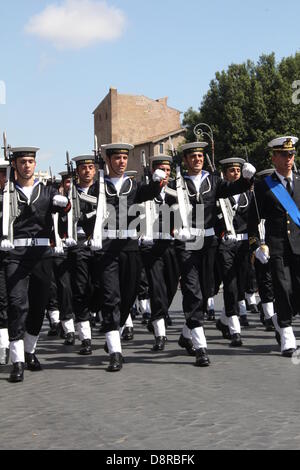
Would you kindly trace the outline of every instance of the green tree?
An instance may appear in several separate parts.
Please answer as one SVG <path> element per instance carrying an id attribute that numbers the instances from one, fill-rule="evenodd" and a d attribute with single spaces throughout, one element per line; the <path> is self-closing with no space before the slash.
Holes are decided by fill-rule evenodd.
<path id="1" fill-rule="evenodd" d="M 267 55 L 262 55 L 256 65 L 251 61 L 241 64 L 233 64 L 229 66 L 227 71 L 217 72 L 214 80 L 211 81 L 209 89 L 202 102 L 198 112 L 189 108 L 184 116 L 184 124 L 187 128 L 187 141 L 195 140 L 193 129 L 197 123 L 204 122 L 210 125 L 214 133 L 216 162 L 223 158 L 236 156 L 245 157 L 245 147 L 247 148 L 249 159 L 259 170 L 271 165 L 270 153 L 266 144 L 273 138 L 279 135 L 289 134 L 298 135 L 300 128 L 300 105 L 293 104 L 292 97 L 294 91 L 292 87 L 293 82 L 300 79 L 300 53 L 283 59 L 277 65 L 274 53 Z"/>

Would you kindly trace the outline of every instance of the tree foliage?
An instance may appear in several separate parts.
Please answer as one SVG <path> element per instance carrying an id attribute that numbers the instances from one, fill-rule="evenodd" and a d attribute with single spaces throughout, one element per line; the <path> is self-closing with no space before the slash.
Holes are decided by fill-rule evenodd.
<path id="1" fill-rule="evenodd" d="M 205 96 L 198 112 L 191 108 L 185 113 L 183 123 L 187 128 L 187 141 L 195 141 L 195 136 L 193 130 L 196 124 L 202 122 L 209 124 L 214 134 L 216 162 L 223 158 L 238 157 L 245 158 L 245 148 L 247 148 L 250 162 L 254 164 L 258 170 L 271 166 L 270 153 L 266 145 L 271 139 L 281 135 L 300 135 L 300 90 L 296 96 L 296 90 L 292 84 L 299 79 L 298 90 L 300 86 L 300 54 L 282 59 L 280 63 L 276 63 L 275 54 L 262 55 L 256 65 L 251 61 L 241 64 L 231 64 L 227 71 L 217 72 L 210 84 L 209 90 Z M 298 98 L 299 104 L 292 103 L 293 93 L 294 99 Z"/>

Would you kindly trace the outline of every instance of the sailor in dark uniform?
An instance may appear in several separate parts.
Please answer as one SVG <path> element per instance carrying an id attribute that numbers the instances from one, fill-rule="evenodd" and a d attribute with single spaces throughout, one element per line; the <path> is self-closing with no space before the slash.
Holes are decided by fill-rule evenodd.
<path id="1" fill-rule="evenodd" d="M 295 148 L 298 138 L 291 136 L 284 136 L 272 140 L 268 145 L 272 150 L 272 160 L 275 170 L 273 174 L 255 184 L 255 192 L 256 198 L 252 202 L 249 213 L 248 229 L 250 246 L 257 259 L 263 264 L 270 262 L 275 299 L 275 306 L 278 317 L 278 323 L 281 329 L 281 352 L 284 357 L 291 357 L 296 350 L 297 346 L 292 326 L 292 319 L 294 314 L 300 311 L 300 299 L 299 295 L 300 285 L 300 176 L 293 171 Z M 261 219 L 265 219 L 265 244 L 260 238 L 258 228 Z"/>
<path id="2" fill-rule="evenodd" d="M 92 278 L 94 266 L 94 255 L 88 246 L 88 242 L 93 230 L 95 208 L 92 203 L 87 202 L 80 199 L 80 218 L 77 225 L 77 245 L 69 238 L 65 239 L 68 247 L 68 256 L 70 260 L 71 268 L 71 282 L 73 298 L 73 305 L 77 332 L 81 342 L 80 355 L 92 355 L 90 317 L 91 319 L 91 305 L 93 297 L 92 292 Z M 96 172 L 95 159 L 95 155 L 81 155 L 72 159 L 76 164 L 76 170 L 78 177 L 78 184 L 75 186 L 79 196 L 84 194 L 91 195 L 93 191 Z M 74 344 L 75 338 L 72 329 L 72 317 L 68 320 L 63 322 L 67 337 L 64 344 L 70 345 Z"/>
<path id="3" fill-rule="evenodd" d="M 140 264 L 138 254 L 138 235 L 136 230 L 128 228 L 135 217 L 128 215 L 128 211 L 132 205 L 150 200 L 159 195 L 161 188 L 161 183 L 165 177 L 164 171 L 156 170 L 149 185 L 141 185 L 124 174 L 127 167 L 129 151 L 133 149 L 132 144 L 116 143 L 102 146 L 109 172 L 109 176 L 105 177 L 105 195 L 107 204 L 116 215 L 115 220 L 108 219 L 107 228 L 103 232 L 104 237 L 101 249 L 98 255 L 98 268 L 96 269 L 103 292 L 103 299 L 101 311 L 103 319 L 103 325 L 106 336 L 106 343 L 105 348 L 110 356 L 110 363 L 107 370 L 111 372 L 118 371 L 122 368 L 123 360 L 120 336 L 120 328 L 124 326 L 137 294 Z M 97 246 L 93 246 L 93 250 L 97 251 Z M 125 228 L 124 219 L 127 223 Z"/>
<path id="4" fill-rule="evenodd" d="M 209 298 L 210 284 L 214 282 L 214 278 L 210 279 L 210 274 L 213 270 L 214 256 L 217 244 L 214 228 L 216 223 L 217 209 L 216 202 L 218 198 L 224 198 L 247 191 L 251 185 L 251 179 L 256 171 L 252 165 L 245 163 L 242 170 L 243 177 L 232 183 L 222 180 L 219 176 L 203 171 L 204 157 L 204 149 L 208 144 L 203 141 L 182 145 L 184 163 L 187 169 L 187 174 L 184 178 L 185 185 L 193 211 L 193 228 L 186 235 L 186 241 L 191 236 L 197 236 L 198 232 L 196 221 L 196 204 L 204 204 L 204 226 L 205 232 L 204 243 L 201 249 L 187 249 L 185 243 L 177 242 L 177 250 L 181 276 L 181 285 L 183 297 L 183 310 L 185 314 L 187 327 L 191 330 L 193 344 L 196 350 L 196 366 L 203 367 L 209 366 L 210 362 L 207 352 L 207 344 L 204 329 L 204 298 Z"/>
<path id="5" fill-rule="evenodd" d="M 15 188 L 19 213 L 13 225 L 14 236 L 13 245 L 9 239 L 2 240 L 0 249 L 7 251 L 6 268 L 8 299 L 8 327 L 10 342 L 10 357 L 13 364 L 10 381 L 19 382 L 23 380 L 25 361 L 29 370 L 34 371 L 40 370 L 41 366 L 35 354 L 36 347 L 49 297 L 49 273 L 52 263 L 52 250 L 50 246 L 50 237 L 52 229 L 52 213 L 56 212 L 67 211 L 70 206 L 68 199 L 60 194 L 52 186 L 46 186 L 34 178 L 34 172 L 36 165 L 36 154 L 38 148 L 11 148 L 12 165 L 15 170 Z"/>
<path id="6" fill-rule="evenodd" d="M 166 335 L 166 322 L 169 308 L 177 289 L 179 278 L 179 269 L 177 263 L 174 245 L 174 239 L 172 235 L 172 228 L 170 223 L 167 231 L 163 224 L 163 211 L 165 207 L 173 205 L 176 201 L 173 196 L 170 196 L 165 190 L 169 180 L 171 169 L 172 157 L 165 155 L 150 156 L 150 162 L 152 174 L 158 169 L 163 170 L 166 174 L 166 178 L 160 194 L 153 200 L 154 212 L 159 214 L 153 235 L 153 239 L 147 240 L 141 238 L 140 250 L 149 285 L 151 316 L 150 320 L 154 329 L 155 342 L 152 351 L 161 351 L 165 349 Z"/>
<path id="7" fill-rule="evenodd" d="M 237 194 L 228 198 L 226 202 L 230 204 L 229 213 L 225 214 L 221 220 L 220 233 L 220 243 L 218 252 L 222 274 L 225 312 L 227 319 L 226 325 L 228 325 L 232 341 L 231 342 L 231 347 L 238 347 L 242 345 L 241 334 L 241 330 L 239 318 L 239 302 L 245 298 L 249 252 L 248 235 L 247 230 L 248 214 L 251 198 L 251 192 L 248 190 L 241 194 Z M 245 160 L 240 158 L 228 158 L 220 161 L 223 171 L 225 181 L 234 182 L 240 179 L 242 170 Z M 230 218 L 232 214 L 233 233 L 228 233 L 224 220 L 224 216 Z M 226 205 L 224 209 L 226 212 Z"/>
<path id="8" fill-rule="evenodd" d="M 7 302 L 7 291 L 6 282 L 4 261 L 6 256 L 5 253 L 0 251 L 0 365 L 4 365 L 8 363 L 9 359 L 9 345 L 8 324 L 8 320 L 7 311 L 8 307 Z M 2 200 L 3 196 L 2 192 L 5 185 L 6 179 L 6 170 L 9 164 L 8 161 L 0 159 L 0 208 L 1 212 L 0 221 L 0 235 L 2 232 Z"/>

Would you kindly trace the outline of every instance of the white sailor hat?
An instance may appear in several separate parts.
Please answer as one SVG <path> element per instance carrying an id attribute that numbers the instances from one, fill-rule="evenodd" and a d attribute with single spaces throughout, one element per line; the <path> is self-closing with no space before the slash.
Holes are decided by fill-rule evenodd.
<path id="1" fill-rule="evenodd" d="M 274 168 L 269 168 L 271 169 L 266 169 L 256 173 L 256 176 L 259 177 L 267 176 L 273 174 L 275 170 Z"/>
<path id="2" fill-rule="evenodd" d="M 11 154 L 12 152 L 13 158 L 24 157 L 31 157 L 35 158 L 36 156 L 36 154 L 40 149 L 36 147 L 15 147 L 10 149 Z"/>
<path id="3" fill-rule="evenodd" d="M 297 137 L 291 136 L 282 136 L 284 137 L 279 137 L 274 139 L 268 143 L 268 146 L 272 148 L 274 150 L 272 151 L 289 152 L 287 153 L 292 154 L 296 153 L 295 148 L 295 146 L 299 139 Z"/>
<path id="4" fill-rule="evenodd" d="M 197 152 L 203 152 L 204 148 L 208 146 L 208 143 L 206 142 L 194 142 L 192 143 L 184 144 L 181 148 L 185 156 L 186 154 Z"/>
<path id="5" fill-rule="evenodd" d="M 124 154 L 128 155 L 130 150 L 133 150 L 135 146 L 127 143 L 113 143 L 111 144 L 105 144 L 100 147 L 105 151 L 105 152 L 107 156 L 110 156 L 114 154 Z"/>
<path id="6" fill-rule="evenodd" d="M 150 163 L 152 168 L 153 168 L 153 166 L 161 164 L 166 164 L 171 165 L 171 164 L 173 160 L 171 156 L 170 155 L 160 154 L 159 155 L 151 156 L 149 160 Z"/>
<path id="7" fill-rule="evenodd" d="M 0 159 L 0 170 L 7 170 L 5 169 L 9 166 L 9 162 L 8 161 L 4 159 Z"/>
<path id="8" fill-rule="evenodd" d="M 244 165 L 245 161 L 245 160 L 241 158 L 237 158 L 231 157 L 232 158 L 221 159 L 219 163 L 223 166 L 227 168 L 231 168 L 237 166 L 241 167 L 242 166 Z"/>
<path id="9" fill-rule="evenodd" d="M 138 172 L 135 170 L 127 170 L 129 171 L 125 171 L 125 176 L 129 177 L 130 178 L 134 178 L 137 174 Z"/>
<path id="10" fill-rule="evenodd" d="M 68 171 L 63 171 L 58 173 L 61 177 L 63 179 L 69 177 L 69 175 Z"/>
<path id="11" fill-rule="evenodd" d="M 73 159 L 71 160 L 75 162 L 77 167 L 81 164 L 94 164 L 95 162 L 95 156 L 93 155 L 82 155 L 72 158 Z"/>

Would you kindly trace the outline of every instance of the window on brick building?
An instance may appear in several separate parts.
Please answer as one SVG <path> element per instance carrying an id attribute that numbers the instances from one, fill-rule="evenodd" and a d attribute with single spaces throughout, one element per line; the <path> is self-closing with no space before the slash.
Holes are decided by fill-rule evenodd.
<path id="1" fill-rule="evenodd" d="M 163 154 L 164 150 L 164 145 L 162 142 L 160 145 L 160 154 Z"/>

